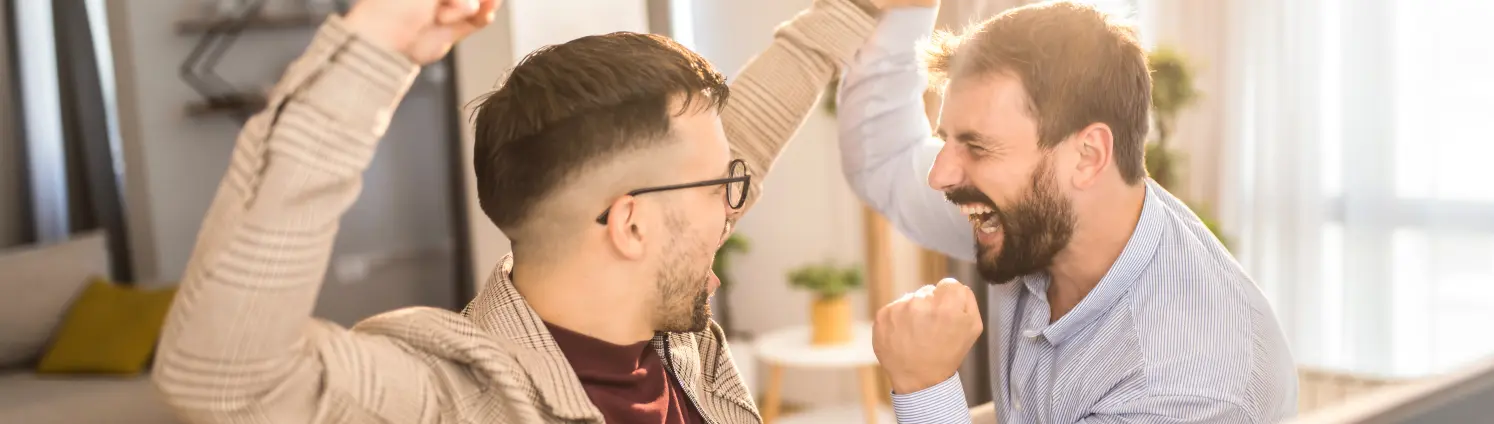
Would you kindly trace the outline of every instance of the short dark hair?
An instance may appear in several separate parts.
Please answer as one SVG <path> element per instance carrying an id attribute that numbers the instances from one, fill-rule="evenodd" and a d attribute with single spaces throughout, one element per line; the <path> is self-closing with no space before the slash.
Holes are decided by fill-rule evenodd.
<path id="1" fill-rule="evenodd" d="M 1128 184 L 1135 184 L 1146 176 L 1144 154 L 1151 94 L 1151 81 L 1144 50 L 1138 41 L 1134 28 L 1117 22 L 1090 6 L 1065 1 L 1036 4 L 1012 9 L 968 29 L 962 35 L 936 34 L 924 58 L 931 77 L 940 83 L 952 78 L 1000 73 L 1008 73 L 1019 78 L 1028 96 L 1028 107 L 1039 127 L 1039 147 L 1051 148 L 1065 138 L 1093 123 L 1106 123 L 1114 135 L 1115 162 L 1122 177 Z"/>
<path id="2" fill-rule="evenodd" d="M 488 95 L 475 110 L 474 166 L 480 205 L 491 221 L 511 237 L 527 223 L 533 209 L 560 185 L 591 163 L 625 152 L 658 145 L 668 138 L 671 117 L 693 110 L 723 107 L 730 93 L 724 76 L 702 57 L 664 36 L 618 32 L 586 37 L 538 49 L 519 61 L 498 90 Z M 669 110 L 671 104 L 684 99 L 680 110 Z"/>

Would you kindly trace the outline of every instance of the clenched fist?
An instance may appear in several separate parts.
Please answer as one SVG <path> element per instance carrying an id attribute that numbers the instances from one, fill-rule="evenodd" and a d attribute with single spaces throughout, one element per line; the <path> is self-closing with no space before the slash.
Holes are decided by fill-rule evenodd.
<path id="1" fill-rule="evenodd" d="M 445 55 L 457 41 L 492 22 L 495 11 L 502 0 L 359 0 L 347 14 L 345 22 L 358 36 L 386 48 L 402 53 L 413 62 L 421 65 L 436 61 Z"/>
<path id="2" fill-rule="evenodd" d="M 925 286 L 881 308 L 874 323 L 874 350 L 882 367 L 887 371 L 894 393 L 911 393 L 940 383 L 953 375 L 984 328 L 973 292 L 967 287 L 955 280 L 946 278 L 935 285 Z"/>

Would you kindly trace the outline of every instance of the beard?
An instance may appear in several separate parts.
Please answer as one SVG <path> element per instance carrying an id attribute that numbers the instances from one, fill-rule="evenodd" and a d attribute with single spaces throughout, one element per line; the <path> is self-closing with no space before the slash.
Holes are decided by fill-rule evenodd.
<path id="1" fill-rule="evenodd" d="M 659 296 L 659 320 L 655 330 L 666 332 L 698 332 L 706 329 L 712 314 L 709 304 L 709 273 L 711 269 L 711 249 L 709 243 L 692 242 L 686 233 L 687 227 L 684 220 L 672 212 L 666 219 L 672 234 L 670 242 L 664 249 L 664 260 L 657 279 L 657 288 Z M 704 261 L 695 257 L 705 255 Z"/>
<path id="2" fill-rule="evenodd" d="M 984 279 L 993 284 L 1004 284 L 1023 276 L 1044 270 L 1051 266 L 1056 255 L 1065 248 L 1072 235 L 1075 223 L 1072 205 L 1059 193 L 1049 158 L 1045 160 L 1033 171 L 1027 195 L 1008 208 L 999 207 L 985 195 L 970 185 L 948 191 L 946 197 L 957 204 L 980 203 L 991 207 L 1002 232 L 1001 250 L 994 253 L 995 247 L 982 244 L 977 237 L 977 270 Z"/>

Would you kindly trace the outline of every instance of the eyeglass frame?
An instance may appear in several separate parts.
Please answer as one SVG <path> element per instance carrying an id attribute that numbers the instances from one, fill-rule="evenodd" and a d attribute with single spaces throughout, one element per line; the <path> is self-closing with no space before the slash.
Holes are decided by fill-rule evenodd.
<path id="1" fill-rule="evenodd" d="M 635 196 L 648 193 L 710 186 L 731 184 L 739 182 L 743 183 L 742 192 L 735 205 L 729 197 L 726 204 L 734 210 L 738 210 L 743 207 L 751 189 L 751 174 L 743 159 L 733 159 L 728 166 L 729 172 L 740 164 L 744 174 L 739 176 L 707 180 L 695 182 L 651 187 L 637 189 L 627 192 L 624 196 Z M 595 221 L 599 224 L 606 225 L 610 212 L 610 206 L 601 213 Z M 729 186 L 726 195 L 730 195 Z"/>

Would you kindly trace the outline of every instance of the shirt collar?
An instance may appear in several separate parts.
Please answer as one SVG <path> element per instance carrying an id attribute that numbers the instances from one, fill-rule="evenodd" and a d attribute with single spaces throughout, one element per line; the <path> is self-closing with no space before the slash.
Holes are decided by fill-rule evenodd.
<path id="1" fill-rule="evenodd" d="M 1120 299 L 1132 286 L 1153 258 L 1160 242 L 1166 220 L 1166 211 L 1149 183 L 1147 183 L 1141 213 L 1135 229 L 1120 255 L 1095 287 L 1070 311 L 1057 321 L 1043 330 L 1043 336 L 1052 344 L 1059 345 L 1093 323 L 1117 304 Z M 1043 286 L 1041 292 L 1046 299 L 1046 287 L 1049 277 L 1027 278 L 1025 282 L 1031 291 L 1035 285 Z"/>

